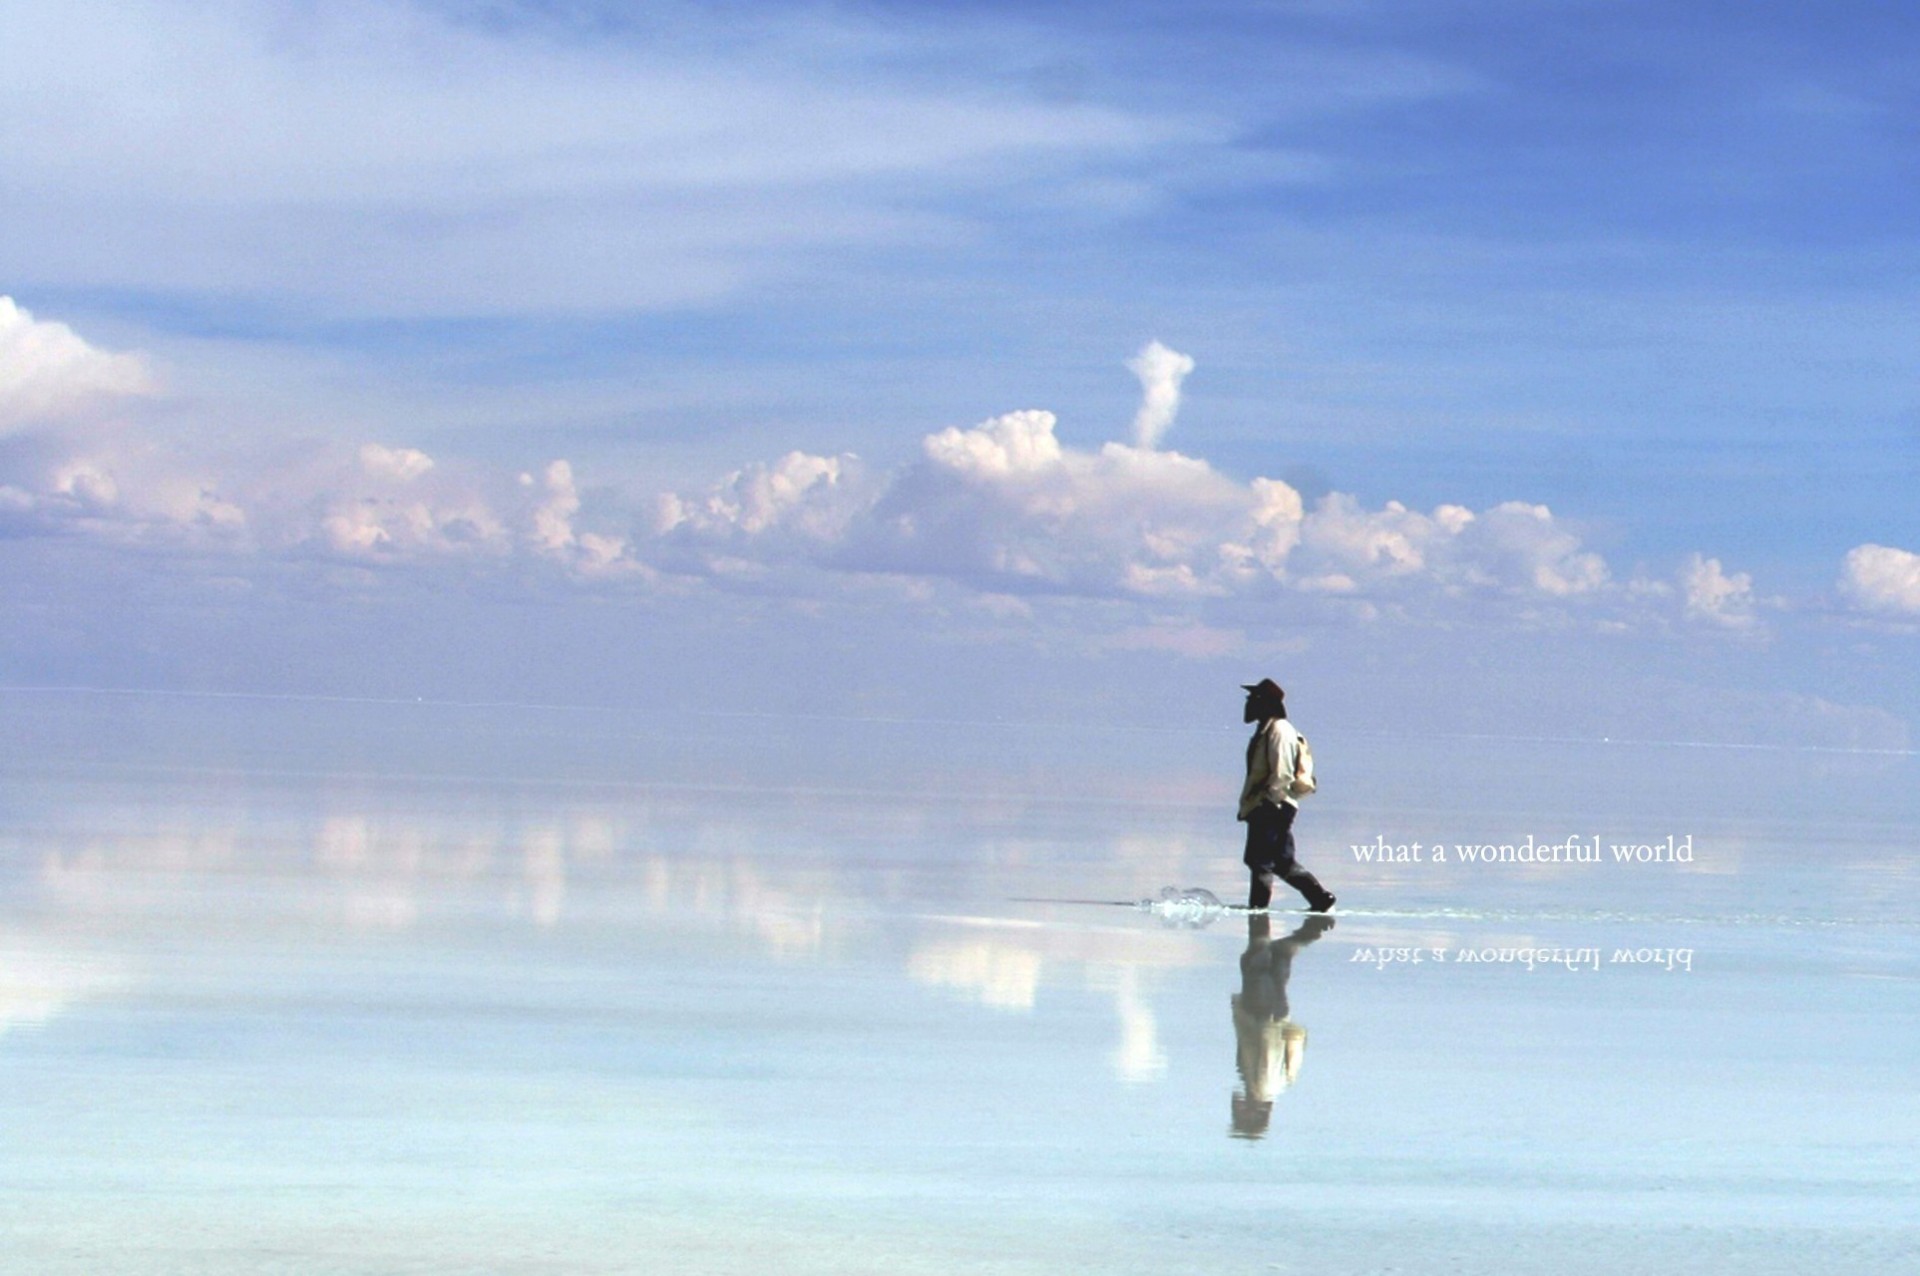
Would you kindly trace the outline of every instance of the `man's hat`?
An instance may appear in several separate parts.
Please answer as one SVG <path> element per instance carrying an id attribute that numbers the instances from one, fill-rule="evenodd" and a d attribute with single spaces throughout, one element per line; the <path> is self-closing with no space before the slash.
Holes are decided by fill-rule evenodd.
<path id="1" fill-rule="evenodd" d="M 1282 688 L 1269 677 L 1256 684 L 1242 684 L 1244 690 L 1257 696 L 1283 700 L 1285 694 Z"/>

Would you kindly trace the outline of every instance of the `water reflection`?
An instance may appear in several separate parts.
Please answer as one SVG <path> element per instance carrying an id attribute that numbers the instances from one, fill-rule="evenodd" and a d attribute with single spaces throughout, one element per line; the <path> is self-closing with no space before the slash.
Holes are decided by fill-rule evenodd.
<path id="1" fill-rule="evenodd" d="M 1335 918 L 1324 915 L 1311 916 L 1282 940 L 1271 939 L 1271 917 L 1263 912 L 1248 915 L 1248 944 L 1240 959 L 1241 990 L 1230 999 L 1236 1039 L 1236 1062 L 1241 1084 L 1231 1099 L 1231 1135 L 1237 1138 L 1258 1139 L 1268 1131 L 1274 1098 L 1294 1082 L 1302 1065 L 1307 1039 L 1306 1028 L 1290 1020 L 1287 987 L 1295 954 L 1334 928 Z"/>
<path id="2" fill-rule="evenodd" d="M 1113 1078 L 1127 1085 L 1149 1084 L 1165 1077 L 1169 1065 L 1152 996 L 1171 970 L 1210 965 L 1209 949 L 1183 930 L 1168 931 L 1064 921 L 955 915 L 915 919 L 916 933 L 906 957 L 906 975 L 919 984 L 953 993 L 991 1010 L 1031 1015 L 1044 992 L 1079 989 L 1111 997 L 1119 1037 L 1107 1058 Z"/>
<path id="3" fill-rule="evenodd" d="M 85 951 L 70 951 L 0 930 L 0 1038 L 15 1029 L 38 1029 L 76 1003 L 113 991 L 128 983 L 128 973 L 118 960 Z"/>
<path id="4" fill-rule="evenodd" d="M 921 943 L 911 950 L 907 958 L 907 976 L 922 985 L 958 990 L 992 1009 L 1030 1012 L 1034 1008 L 1042 977 L 1043 955 L 1035 948 L 984 937 L 950 941 Z"/>
<path id="5" fill-rule="evenodd" d="M 738 930 L 756 939 L 776 958 L 814 954 L 826 944 L 824 916 L 828 901 L 855 896 L 829 858 L 801 853 L 768 868 L 743 850 L 761 835 L 751 815 L 718 819 L 696 806 L 462 800 L 455 810 L 440 791 L 312 795 L 266 790 L 194 792 L 188 810 L 179 791 L 103 783 L 68 794 L 36 795 L 38 810 L 0 827 L 0 924 L 59 925 L 120 939 L 133 918 L 187 935 L 232 935 L 237 927 L 301 927 L 389 935 L 466 926 L 527 925 L 542 931 L 604 923 Z"/>

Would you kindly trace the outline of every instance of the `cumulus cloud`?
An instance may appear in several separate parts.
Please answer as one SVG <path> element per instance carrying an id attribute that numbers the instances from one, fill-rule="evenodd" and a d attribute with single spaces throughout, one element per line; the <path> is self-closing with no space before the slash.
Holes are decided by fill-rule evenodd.
<path id="1" fill-rule="evenodd" d="M 574 577 L 601 579 L 649 574 L 616 529 L 581 525 L 584 504 L 571 465 L 562 458 L 520 481 L 472 464 L 444 467 L 421 449 L 371 440 L 358 446 L 263 444 L 223 454 L 164 430 L 130 398 L 157 399 L 157 383 L 143 356 L 101 352 L 64 325 L 37 319 L 8 298 L 0 297 L 0 426 L 28 426 L 0 457 L 0 535 L 77 537 L 126 546 L 298 559 L 316 557 L 372 565 L 502 562 L 521 557 L 551 565 Z M 111 415 L 86 412 L 87 405 L 112 397 L 121 403 Z"/>
<path id="2" fill-rule="evenodd" d="M 1611 582 L 1607 566 L 1544 506 L 1512 501 L 1478 513 L 1452 504 L 1422 514 L 1395 501 L 1371 510 L 1349 495 L 1331 492 L 1309 508 L 1297 490 L 1274 478 L 1235 481 L 1198 458 L 1111 441 L 1090 451 L 1064 445 L 1051 412 L 1031 409 L 1000 415 L 969 428 L 949 427 L 923 438 L 920 459 L 891 474 L 849 478 L 827 458 L 794 453 L 770 469 L 740 471 L 707 493 L 662 498 L 658 527 L 668 541 L 705 543 L 713 574 L 737 574 L 745 564 L 800 557 L 821 568 L 949 580 L 998 599 L 1047 594 L 1138 600 L 1269 598 L 1291 593 L 1409 601 L 1420 594 L 1569 600 L 1603 592 Z M 680 559 L 677 569 L 700 570 L 697 561 Z"/>
<path id="3" fill-rule="evenodd" d="M 509 535 L 498 513 L 478 495 L 456 491 L 444 495 L 400 496 L 344 485 L 323 497 L 325 510 L 311 534 L 296 524 L 289 540 L 318 545 L 344 558 L 395 562 L 447 556 L 501 556 L 509 547 Z"/>
<path id="4" fill-rule="evenodd" d="M 1748 573 L 1727 574 L 1719 559 L 1706 557 L 1696 552 L 1691 555 L 1680 574 L 1687 617 L 1735 629 L 1750 629 L 1758 623 L 1753 611 L 1755 603 L 1752 578 Z"/>
<path id="5" fill-rule="evenodd" d="M 225 455 L 161 433 L 136 414 L 126 419 L 36 430 L 31 446 L 11 450 L 0 469 L 0 535 L 82 537 L 111 544 L 288 559 L 319 557 L 371 566 L 505 562 L 521 556 L 587 579 L 646 574 L 620 535 L 578 527 L 583 502 L 568 461 L 557 460 L 523 482 L 472 464 L 444 467 L 421 449 L 370 441 L 359 446 L 269 444 Z"/>
<path id="6" fill-rule="evenodd" d="M 1018 619 L 1041 597 L 1079 598 L 1133 606 L 1116 642 L 1203 655 L 1237 644 L 1263 609 L 1282 602 L 1348 616 L 1508 613 L 1523 618 L 1611 599 L 1626 609 L 1683 605 L 1688 618 L 1739 629 L 1752 623 L 1752 579 L 1696 554 L 1674 586 L 1616 585 L 1605 561 L 1546 505 L 1514 500 L 1478 510 L 1447 502 L 1422 511 L 1393 500 L 1374 507 L 1337 490 L 1309 503 L 1289 483 L 1263 476 L 1240 480 L 1162 444 L 1192 359 L 1154 342 L 1132 362 L 1143 389 L 1132 442 L 1076 447 L 1062 441 L 1054 413 L 1031 408 L 924 435 L 917 456 L 892 469 L 873 469 L 854 456 L 795 451 L 732 471 L 707 488 L 635 498 L 616 474 L 605 488 L 585 489 L 566 458 L 517 475 L 385 440 L 217 456 L 166 445 L 136 421 L 68 435 L 45 429 L 0 472 L 0 527 L 17 535 L 81 535 L 128 544 L 186 544 L 201 552 L 458 570 L 517 563 L 596 583 L 714 582 L 795 593 L 890 582 L 910 598 L 958 591 L 981 602 L 974 612 Z M 1849 557 L 1849 589 L 1876 606 L 1915 606 L 1914 555 L 1865 546 Z M 98 382 L 146 387 L 144 364 L 90 361 L 91 347 L 59 328 L 70 366 L 94 368 Z M 1169 607 L 1209 607 L 1204 625 Z"/>
<path id="7" fill-rule="evenodd" d="M 1191 457 L 1111 443 L 1091 452 L 1065 447 L 1057 438 L 1053 413 L 1031 410 L 998 416 L 970 429 L 947 429 L 924 439 L 922 459 L 895 475 L 848 538 L 844 566 L 947 577 L 1001 593 L 1043 592 L 1160 594 L 1217 592 L 1215 543 L 1220 535 L 1237 526 L 1243 496 L 1236 484 Z"/>
<path id="8" fill-rule="evenodd" d="M 654 530 L 661 535 L 729 540 L 735 536 L 758 537 L 777 531 L 790 531 L 814 541 L 829 541 L 840 535 L 857 507 L 858 458 L 850 454 L 827 458 L 794 450 L 771 465 L 753 464 L 730 474 L 705 493 L 691 498 L 668 493 L 656 500 Z"/>
<path id="9" fill-rule="evenodd" d="M 39 319 L 8 296 L 0 296 L 0 435 L 15 434 L 0 475 L 0 534 L 77 532 L 123 542 L 138 542 L 176 530 L 222 537 L 245 522 L 242 510 L 222 495 L 212 475 L 192 472 L 176 451 L 140 430 L 136 420 L 142 407 L 159 396 L 158 379 L 143 354 L 102 351 L 61 322 Z"/>
<path id="10" fill-rule="evenodd" d="M 1479 593 L 1561 600 L 1599 592 L 1610 582 L 1605 560 L 1591 551 L 1543 505 L 1509 501 L 1477 513 L 1461 505 L 1443 504 L 1423 513 L 1394 500 L 1370 511 L 1351 495 L 1335 492 L 1322 497 L 1310 511 L 1295 513 L 1298 502 L 1268 488 L 1264 494 L 1265 552 L 1250 554 L 1273 576 L 1307 592 L 1345 595 L 1394 596 L 1425 590 L 1456 597 Z"/>
<path id="11" fill-rule="evenodd" d="M 835 555 L 872 502 L 873 489 L 865 469 L 854 455 L 825 456 L 795 451 L 770 464 L 754 463 L 732 472 L 703 492 L 662 494 L 654 498 L 636 553 L 653 567 L 682 576 L 780 585 L 779 572 L 824 563 Z"/>
<path id="12" fill-rule="evenodd" d="M 1858 606 L 1873 611 L 1903 614 L 1920 614 L 1920 554 L 1897 548 L 1870 543 L 1850 549 L 1843 562 L 1839 585 L 1841 592 Z"/>
<path id="13" fill-rule="evenodd" d="M 420 450 L 409 448 L 391 448 L 375 443 L 367 443 L 359 449 L 360 466 L 370 474 L 403 482 L 408 482 L 428 472 L 434 465 L 432 458 Z"/>
<path id="14" fill-rule="evenodd" d="M 986 480 L 1043 472 L 1061 463 L 1063 451 L 1055 435 L 1056 419 L 1053 413 L 1039 410 L 1026 410 L 1001 415 L 970 429 L 948 428 L 923 440 L 923 451 L 932 462 L 956 473 Z"/>
<path id="15" fill-rule="evenodd" d="M 1127 365 L 1141 382 L 1144 397 L 1133 423 L 1135 443 L 1141 449 L 1155 449 L 1173 422 L 1179 407 L 1182 381 L 1195 369 L 1195 362 L 1190 356 L 1172 350 L 1155 339 L 1142 349 Z"/>
<path id="16" fill-rule="evenodd" d="M 531 474 L 521 475 L 522 486 L 539 489 L 542 494 L 532 511 L 531 539 L 538 552 L 590 577 L 642 572 L 642 567 L 628 556 L 626 539 L 577 529 L 574 522 L 583 505 L 570 463 L 563 459 L 549 463 L 537 484 Z"/>
<path id="17" fill-rule="evenodd" d="M 504 548 L 505 528 L 487 503 L 456 485 L 428 485 L 417 482 L 436 468 L 433 458 L 418 449 L 366 443 L 357 450 L 357 466 L 309 476 L 323 509 L 313 533 L 297 524 L 283 533 L 295 540 L 314 540 L 337 555 L 358 559 L 395 560 L 425 554 L 473 552 L 498 553 Z"/>
<path id="18" fill-rule="evenodd" d="M 0 535 L 77 535 L 125 545 L 232 540 L 247 525 L 246 511 L 223 494 L 219 481 L 146 442 L 108 439 L 54 441 L 15 458 L 0 478 Z"/>
<path id="19" fill-rule="evenodd" d="M 139 355 L 105 352 L 89 344 L 65 324 L 37 319 L 10 296 L 0 295 L 0 433 L 32 425 L 58 421 L 107 399 L 152 394 L 156 389 L 151 370 Z"/>

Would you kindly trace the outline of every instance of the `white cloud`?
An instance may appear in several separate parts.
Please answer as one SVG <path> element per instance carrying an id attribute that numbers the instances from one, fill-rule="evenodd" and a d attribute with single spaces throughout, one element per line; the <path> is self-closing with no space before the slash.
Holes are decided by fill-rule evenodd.
<path id="1" fill-rule="evenodd" d="M 505 531 L 497 514 L 483 502 L 473 498 L 442 501 L 424 499 L 406 500 L 370 495 L 334 495 L 315 529 L 315 539 L 329 550 L 346 557 L 395 562 L 454 555 L 500 556 L 505 550 Z"/>
<path id="2" fill-rule="evenodd" d="M 1050 411 L 1026 410 L 1001 415 L 967 431 L 952 426 L 923 440 L 923 451 L 931 461 L 956 473 L 982 478 L 998 478 L 1041 473 L 1061 463 L 1063 451 L 1054 433 L 1057 418 Z"/>
<path id="3" fill-rule="evenodd" d="M 103 352 L 85 341 L 63 323 L 38 320 L 10 296 L 0 295 L 0 433 L 26 426 L 57 421 L 104 400 L 152 394 L 156 387 L 151 371 L 139 355 Z"/>
<path id="4" fill-rule="evenodd" d="M 124 439 L 108 436 L 103 438 L 42 440 L 39 448 L 16 461 L 17 469 L 0 477 L 0 511 L 13 531 L 31 534 L 80 535 L 122 545 L 231 542 L 247 523 L 245 511 L 222 493 L 220 483 L 204 472 L 197 472 L 182 457 L 139 438 Z"/>
<path id="5" fill-rule="evenodd" d="M 728 538 L 737 533 L 754 537 L 778 529 L 791 529 L 813 540 L 831 540 L 843 532 L 857 497 L 849 498 L 859 471 L 858 459 L 850 454 L 828 457 L 793 451 L 770 466 L 756 463 L 730 474 L 701 497 L 687 498 L 667 493 L 656 502 L 656 532 Z"/>
<path id="6" fill-rule="evenodd" d="M 42 424 L 27 447 L 14 448 L 0 477 L 0 519 L 14 535 L 80 536 L 112 544 L 253 556 L 341 558 L 366 565 L 501 561 L 523 552 L 583 578 L 647 573 L 627 555 L 624 538 L 574 527 L 583 505 L 567 461 L 554 461 L 535 492 L 517 489 L 508 475 L 464 464 L 446 468 L 420 449 L 369 442 L 359 446 L 258 444 L 225 454 L 187 442 L 158 424 L 165 414 L 123 410 L 109 418 L 56 421 L 42 410 L 51 402 L 77 402 L 83 392 L 153 390 L 139 355 L 103 355 L 67 329 L 0 306 L 0 320 L 26 326 L 30 340 L 12 346 L 44 357 L 32 366 L 61 373 L 36 379 L 30 395 Z"/>
<path id="7" fill-rule="evenodd" d="M 581 525 L 585 503 L 570 463 L 562 458 L 515 482 L 512 475 L 473 465 L 442 466 L 422 451 L 370 443 L 357 447 L 264 448 L 231 456 L 163 444 L 133 424 L 122 430 L 78 438 L 51 437 L 0 477 L 0 518 L 18 534 L 85 537 L 113 544 L 237 555 L 244 558 L 341 559 L 368 566 L 486 564 L 525 558 L 582 578 L 646 577 L 650 570 L 632 557 L 627 536 Z"/>
<path id="8" fill-rule="evenodd" d="M 571 464 L 562 458 L 549 463 L 538 485 L 544 494 L 532 510 L 530 539 L 538 552 L 563 563 L 583 576 L 598 577 L 645 573 L 645 569 L 628 556 L 626 539 L 576 529 L 574 522 L 582 507 Z M 522 485 L 535 486 L 531 475 L 521 475 Z"/>
<path id="9" fill-rule="evenodd" d="M 1841 592 L 1864 609 L 1897 613 L 1920 614 L 1920 554 L 1892 547 L 1871 543 L 1858 546 L 1848 552 L 1843 562 L 1840 584 Z"/>
<path id="10" fill-rule="evenodd" d="M 1380 511 L 1365 511 L 1353 496 L 1335 492 L 1320 500 L 1310 519 L 1303 518 L 1300 527 L 1301 544 L 1313 575 L 1351 581 L 1363 578 L 1382 580 L 1413 575 L 1428 567 L 1428 545 L 1436 536 L 1448 534 L 1448 528 L 1438 520 L 1409 510 L 1398 502 L 1390 502 Z M 1272 568 L 1285 566 L 1284 558 Z"/>
<path id="11" fill-rule="evenodd" d="M 1558 599 L 1594 593 L 1607 584 L 1610 572 L 1599 554 L 1582 549 L 1578 537 L 1557 520 L 1546 505 L 1509 500 L 1477 516 L 1460 506 L 1444 505 L 1435 510 L 1435 524 L 1455 535 L 1458 548 L 1450 564 L 1459 583 L 1470 585 L 1493 585 L 1521 592 L 1533 590 Z"/>
<path id="12" fill-rule="evenodd" d="M 581 506 L 570 463 L 557 459 L 547 467 L 542 476 L 545 498 L 534 508 L 532 538 L 539 548 L 551 554 L 561 554 L 573 547 L 578 541 L 571 522 Z M 531 487 L 534 482 L 532 475 L 522 475 L 522 483 Z"/>
<path id="13" fill-rule="evenodd" d="M 609 25 L 587 40 L 565 19 L 529 6 L 467 19 L 446 6 L 352 0 L 328 5 L 193 4 L 182 0 L 73 0 L 58 6 L 0 6 L 0 161 L 9 233 L 0 244 L 0 274 L 100 286 L 272 293 L 372 313 L 473 313 L 650 306 L 711 297 L 781 270 L 792 249 L 950 239 L 966 231 L 965 196 L 990 192 L 1001 209 L 1041 171 L 1060 184 L 1180 145 L 1224 137 L 1224 125 L 1050 98 L 1028 82 L 938 73 L 965 60 L 936 36 L 901 58 L 902 29 L 816 9 L 764 13 L 745 26 L 693 6 L 650 8 L 644 34 Z"/>
<path id="14" fill-rule="evenodd" d="M 1688 617 L 1736 629 L 1750 629 L 1758 623 L 1753 611 L 1755 600 L 1751 575 L 1747 573 L 1726 574 L 1719 559 L 1693 553 L 1681 570 L 1680 580 L 1685 600 L 1685 612 Z"/>
<path id="15" fill-rule="evenodd" d="M 1195 369 L 1195 360 L 1154 340 L 1127 364 L 1142 384 L 1143 400 L 1133 422 L 1135 445 L 1143 450 L 1155 448 L 1173 423 L 1179 407 L 1182 381 Z"/>
<path id="16" fill-rule="evenodd" d="M 1237 480 L 1177 451 L 1112 442 L 1088 450 L 1063 443 L 1054 414 L 1032 408 L 925 435 L 918 458 L 890 471 L 870 469 L 855 456 L 792 451 L 772 462 L 745 465 L 704 490 L 633 499 L 634 479 L 618 475 L 589 498 L 566 458 L 518 475 L 390 443 L 264 448 L 219 456 L 167 445 L 136 418 L 69 436 L 47 430 L 0 475 L 0 520 L 17 533 L 88 536 L 110 542 L 269 558 L 343 560 L 368 567 L 534 565 L 581 581 L 710 581 L 793 594 L 824 594 L 890 580 L 895 597 L 932 599 L 943 582 L 986 600 L 986 609 L 1014 618 L 1036 597 L 1076 597 L 1133 606 L 1120 642 L 1203 655 L 1234 645 L 1281 598 L 1350 618 L 1452 614 L 1529 620 L 1588 604 L 1634 619 L 1684 606 L 1687 617 L 1736 628 L 1752 624 L 1752 579 L 1696 554 L 1673 587 L 1614 583 L 1606 562 L 1545 505 L 1514 500 L 1477 511 L 1445 502 L 1425 512 L 1393 500 L 1374 508 L 1336 491 L 1309 505 L 1280 479 Z M 1135 363 L 1144 391 L 1135 433 L 1155 442 L 1170 420 L 1190 359 L 1155 343 Z M 1848 559 L 1853 591 L 1861 598 L 1898 599 L 1911 585 L 1912 554 L 1865 546 Z M 1205 621 L 1161 614 L 1173 604 L 1209 608 Z"/>
<path id="17" fill-rule="evenodd" d="M 1152 594 L 1220 592 L 1218 539 L 1239 527 L 1246 499 L 1242 489 L 1195 458 L 1110 443 L 1093 452 L 1067 448 L 1058 441 L 1052 413 L 1026 410 L 991 419 L 969 430 L 947 429 L 925 439 L 923 460 L 893 476 L 866 516 L 851 528 L 843 561 L 848 566 L 954 578 L 1000 592 L 1051 592 Z"/>
<path id="18" fill-rule="evenodd" d="M 827 561 L 840 552 L 851 530 L 872 504 L 872 490 L 859 459 L 849 454 L 826 456 L 793 451 L 771 464 L 754 463 L 731 473 L 702 493 L 664 493 L 655 498 L 634 553 L 654 567 L 683 576 L 771 585 L 788 593 L 799 582 L 782 576 Z"/>
<path id="19" fill-rule="evenodd" d="M 771 468 L 739 471 L 706 494 L 665 496 L 656 525 L 670 546 L 699 542 L 724 551 L 724 561 L 656 558 L 672 570 L 739 576 L 753 565 L 799 560 L 827 570 L 873 571 L 949 580 L 993 596 L 1063 594 L 1121 599 L 1257 599 L 1293 592 L 1409 603 L 1419 597 L 1492 596 L 1557 603 L 1605 593 L 1611 579 L 1606 565 L 1544 506 L 1513 501 L 1479 513 L 1451 504 L 1423 514 L 1394 501 L 1369 510 L 1348 494 L 1332 493 L 1309 510 L 1295 488 L 1268 477 L 1238 483 L 1196 457 L 1116 443 L 1085 451 L 1061 443 L 1053 413 L 1027 409 L 926 436 L 919 461 L 893 473 L 848 482 L 828 458 L 793 453 Z M 655 555 L 644 541 L 635 552 Z"/>
<path id="20" fill-rule="evenodd" d="M 483 548 L 498 552 L 504 535 L 499 519 L 485 503 L 471 498 L 424 492 L 415 483 L 435 468 L 434 460 L 421 450 L 365 443 L 357 451 L 357 467 L 319 480 L 325 507 L 317 528 L 319 540 L 331 551 L 352 558 L 395 560 L 421 553 Z"/>
<path id="21" fill-rule="evenodd" d="M 1259 492 L 1267 549 L 1252 554 L 1271 573 L 1310 593 L 1397 595 L 1428 589 L 1456 596 L 1476 593 L 1566 599 L 1601 591 L 1609 581 L 1608 569 L 1599 555 L 1583 549 L 1577 536 L 1554 518 L 1547 506 L 1510 501 L 1479 513 L 1448 503 L 1424 514 L 1393 500 L 1376 510 L 1367 510 L 1351 495 L 1330 492 L 1309 513 L 1297 513 L 1297 496 L 1290 499 L 1270 486 Z"/>
<path id="22" fill-rule="evenodd" d="M 392 479 L 404 483 L 420 477 L 433 468 L 434 462 L 425 452 L 409 448 L 391 448 L 375 443 L 366 443 L 359 450 L 360 465 L 368 474 Z"/>

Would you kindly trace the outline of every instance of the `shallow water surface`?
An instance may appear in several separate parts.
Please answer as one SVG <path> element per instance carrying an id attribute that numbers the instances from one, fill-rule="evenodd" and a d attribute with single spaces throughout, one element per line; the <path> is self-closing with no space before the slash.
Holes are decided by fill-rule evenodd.
<path id="1" fill-rule="evenodd" d="M 0 810 L 0 1213 L 10 1272 L 1804 1271 L 1815 1262 L 1868 1272 L 1913 1270 L 1920 916 L 1906 824 L 1748 818 L 1726 805 L 1693 819 L 1626 811 L 1611 818 L 1639 840 L 1690 833 L 1692 860 L 1652 864 L 1359 862 L 1349 848 L 1375 836 L 1465 841 L 1596 834 L 1594 816 L 1560 803 L 1384 816 L 1335 798 L 1302 815 L 1303 856 L 1343 897 L 1335 918 L 1134 904 L 1170 885 L 1240 893 L 1235 826 L 1204 801 L 863 791 L 209 766 L 165 767 L 13 755 Z"/>

